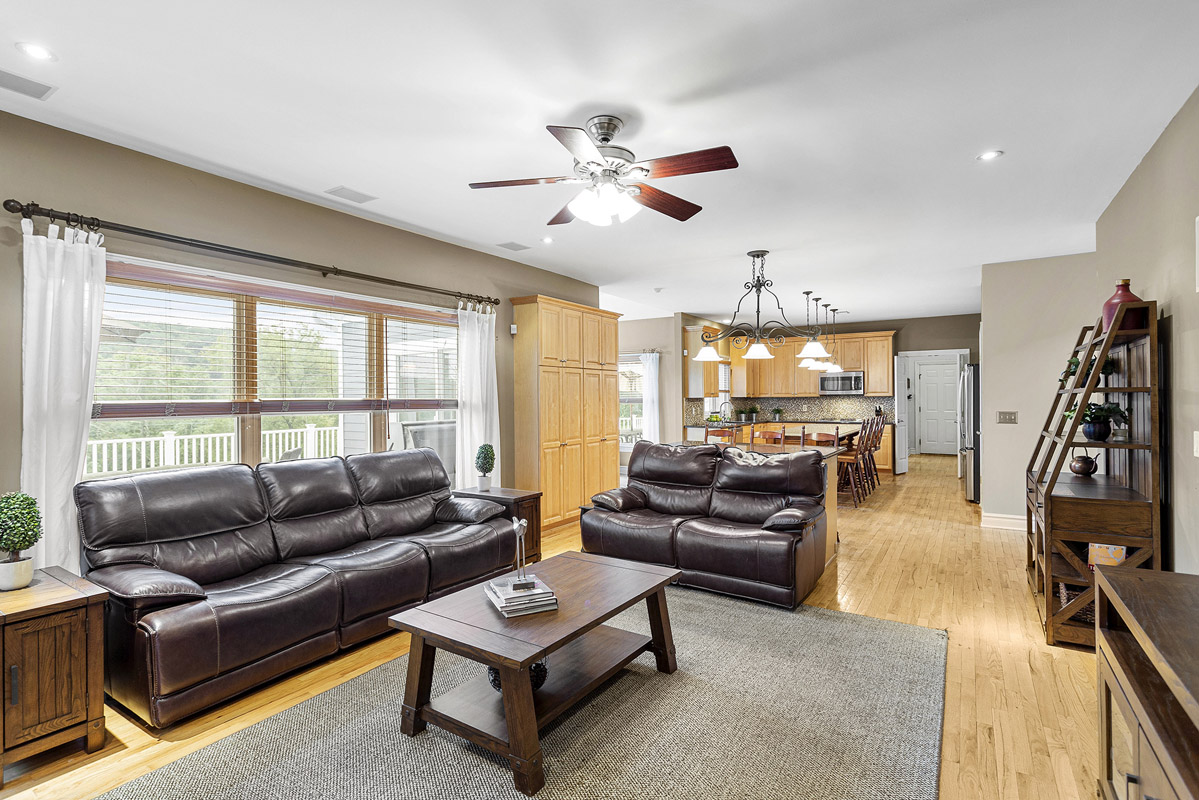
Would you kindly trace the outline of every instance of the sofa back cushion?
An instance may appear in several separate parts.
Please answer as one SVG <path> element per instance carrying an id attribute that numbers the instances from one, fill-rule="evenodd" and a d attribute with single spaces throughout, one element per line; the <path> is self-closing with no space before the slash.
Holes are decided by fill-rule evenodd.
<path id="1" fill-rule="evenodd" d="M 280 556 L 284 559 L 339 550 L 369 538 L 355 487 L 343 459 L 339 457 L 318 459 L 306 459 L 269 464 L 260 464 L 256 470 L 265 491 L 272 527 Z"/>
<path id="2" fill-rule="evenodd" d="M 755 524 L 760 524 L 770 516 L 788 505 L 790 498 L 799 496 L 823 499 L 825 484 L 823 457 L 819 451 L 812 450 L 772 455 L 746 452 L 737 448 L 728 448 L 723 453 L 718 465 L 711 506 L 710 516 L 733 521 Z"/>
<path id="3" fill-rule="evenodd" d="M 374 538 L 412 534 L 434 524 L 437 506 L 451 495 L 448 475 L 437 453 L 429 447 L 350 456 L 345 460 L 359 494 L 370 536 Z"/>
<path id="4" fill-rule="evenodd" d="M 74 492 L 85 565 L 90 569 L 119 564 L 145 564 L 179 574 L 203 585 L 237 577 L 279 559 L 268 522 L 266 504 L 252 470 L 243 464 L 173 470 L 89 481 L 78 484 Z"/>
<path id="5" fill-rule="evenodd" d="M 712 488 L 721 451 L 716 445 L 673 446 L 641 441 L 635 444 L 628 466 L 628 485 L 641 490 L 646 495 L 648 508 L 656 512 L 675 515 L 708 515 Z"/>

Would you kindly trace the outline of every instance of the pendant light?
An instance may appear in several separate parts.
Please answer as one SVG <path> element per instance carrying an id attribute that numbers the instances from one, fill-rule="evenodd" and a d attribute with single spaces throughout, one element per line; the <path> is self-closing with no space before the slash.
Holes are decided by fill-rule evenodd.
<path id="1" fill-rule="evenodd" d="M 835 322 L 838 309 L 832 308 L 832 314 L 833 322 L 831 330 L 833 353 L 835 357 L 837 351 L 836 346 L 836 333 Z M 828 365 L 825 371 L 831 374 L 839 373 L 844 371 L 842 367 L 838 364 L 834 358 Z M 829 309 L 828 308 L 829 304 L 825 304 L 826 312 L 826 320 Z"/>
<path id="2" fill-rule="evenodd" d="M 810 358 L 814 359 L 823 358 L 827 358 L 829 354 L 818 340 L 816 333 L 810 336 L 798 355 L 797 358 L 803 359 Z M 805 298 L 805 309 L 809 308 L 810 295 L 813 293 L 809 290 L 804 292 Z M 821 298 L 814 298 L 817 305 L 817 324 L 819 321 L 819 302 Z"/>

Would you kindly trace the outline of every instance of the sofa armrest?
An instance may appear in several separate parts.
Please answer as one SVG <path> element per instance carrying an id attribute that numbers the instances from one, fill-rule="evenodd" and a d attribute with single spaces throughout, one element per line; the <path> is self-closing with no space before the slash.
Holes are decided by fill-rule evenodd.
<path id="1" fill-rule="evenodd" d="M 130 607 L 140 609 L 171 605 L 203 599 L 207 596 L 203 588 L 189 578 L 171 572 L 146 565 L 129 564 L 105 567 L 89 572 L 86 577 L 90 581 L 108 590 L 111 596 Z"/>
<path id="2" fill-rule="evenodd" d="M 647 498 L 643 491 L 633 487 L 619 487 L 595 495 L 591 498 L 594 505 L 607 510 L 618 512 L 624 512 L 636 509 L 646 508 Z"/>
<path id="3" fill-rule="evenodd" d="M 766 530 L 780 532 L 801 532 L 825 515 L 825 510 L 823 506 L 817 505 L 806 505 L 804 506 L 791 506 L 784 508 L 772 515 L 763 523 L 762 528 Z"/>
<path id="4" fill-rule="evenodd" d="M 437 522 L 448 523 L 463 523 L 472 524 L 485 522 L 504 514 L 505 508 L 498 503 L 482 499 L 452 496 L 437 504 L 435 516 Z"/>

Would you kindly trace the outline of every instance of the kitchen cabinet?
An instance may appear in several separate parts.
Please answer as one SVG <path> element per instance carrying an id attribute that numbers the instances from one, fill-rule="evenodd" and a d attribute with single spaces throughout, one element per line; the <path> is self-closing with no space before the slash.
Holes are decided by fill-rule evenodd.
<path id="1" fill-rule="evenodd" d="M 865 396 L 891 396 L 893 392 L 893 368 L 892 335 L 888 334 L 884 336 L 871 336 L 863 339 L 864 349 L 864 378 Z"/>
<path id="2" fill-rule="evenodd" d="M 719 396 L 719 362 L 712 361 L 702 362 L 693 359 L 704 345 L 703 334 L 715 335 L 719 333 L 718 329 L 708 326 L 684 326 L 685 367 L 684 372 L 686 378 L 684 390 L 685 398 L 713 398 Z"/>
<path id="3" fill-rule="evenodd" d="M 875 455 L 875 463 L 879 470 L 885 470 L 890 471 L 893 469 L 894 437 L 893 433 L 895 425 L 889 424 L 884 426 L 883 431 L 880 437 L 879 448 Z"/>
<path id="4" fill-rule="evenodd" d="M 579 509 L 593 494 L 619 485 L 619 386 L 617 329 L 618 314 L 538 295 L 512 299 L 517 330 L 514 341 L 515 471 L 514 488 L 541 492 L 541 526 L 545 528 L 578 519 Z"/>
<path id="5" fill-rule="evenodd" d="M 803 397 L 814 397 L 819 395 L 819 378 L 822 373 L 817 371 L 811 370 L 805 367 L 799 367 L 800 360 L 794 359 L 795 365 L 796 379 L 794 396 Z"/>
<path id="6" fill-rule="evenodd" d="M 771 376 L 771 388 L 766 396 L 773 397 L 790 397 L 795 395 L 798 362 L 795 357 L 796 349 L 796 340 L 788 339 L 784 344 L 776 346 L 773 350 L 775 358 L 769 361 Z"/>
<path id="7" fill-rule="evenodd" d="M 834 358 L 844 371 L 864 371 L 865 358 L 864 353 L 864 341 L 860 338 L 853 338 L 837 337 L 835 344 Z"/>

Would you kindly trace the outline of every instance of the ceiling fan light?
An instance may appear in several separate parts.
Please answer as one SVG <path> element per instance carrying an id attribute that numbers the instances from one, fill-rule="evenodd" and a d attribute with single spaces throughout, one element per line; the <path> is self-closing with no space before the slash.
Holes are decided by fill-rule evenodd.
<path id="1" fill-rule="evenodd" d="M 746 359 L 773 359 L 774 355 L 764 343 L 759 341 L 752 344 L 748 349 L 744 357 Z"/>
<path id="2" fill-rule="evenodd" d="M 807 358 L 828 358 L 830 355 L 816 338 L 811 338 L 804 346 L 797 357 L 802 359 Z"/>
<path id="3" fill-rule="evenodd" d="M 598 186 L 588 187 L 579 193 L 568 205 L 569 211 L 577 218 L 597 226 L 608 226 L 614 223 L 627 221 L 641 209 L 640 204 L 633 200 L 624 189 L 612 183 L 605 183 Z"/>
<path id="4" fill-rule="evenodd" d="M 722 360 L 720 355 L 710 343 L 704 346 L 692 360 L 702 362 L 713 362 Z"/>

